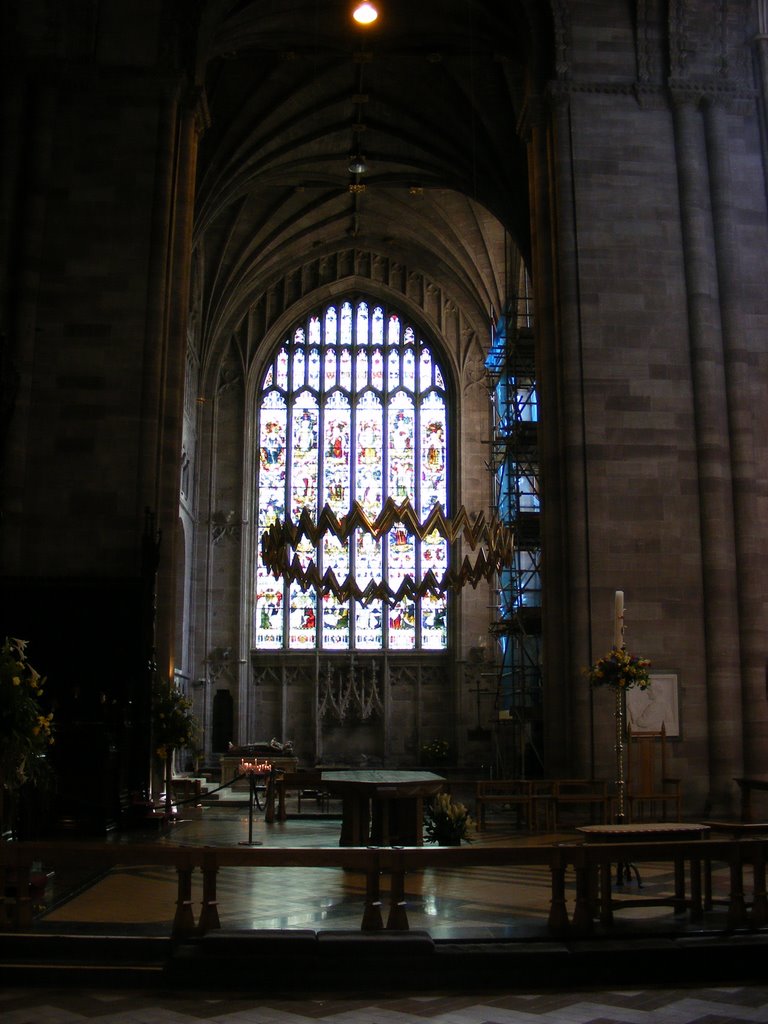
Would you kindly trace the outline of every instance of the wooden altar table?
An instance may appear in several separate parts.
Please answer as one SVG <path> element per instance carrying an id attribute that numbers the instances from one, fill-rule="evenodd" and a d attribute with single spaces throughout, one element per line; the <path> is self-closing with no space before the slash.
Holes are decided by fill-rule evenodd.
<path id="1" fill-rule="evenodd" d="M 374 770 L 323 771 L 321 779 L 331 794 L 342 798 L 342 818 L 340 846 L 421 846 L 423 841 L 423 799 L 441 791 L 445 782 L 445 778 L 429 772 Z"/>
<path id="2" fill-rule="evenodd" d="M 670 842 L 698 840 L 706 840 L 710 833 L 709 826 L 699 823 L 665 822 L 641 822 L 632 824 L 613 824 L 582 826 L 577 828 L 587 844 L 628 844 L 640 842 Z M 690 905 L 698 912 L 701 905 L 701 878 L 700 869 L 695 857 L 691 857 L 691 898 L 687 900 L 685 889 L 685 865 L 683 856 L 674 856 L 674 896 L 656 899 L 650 898 L 617 901 L 612 899 L 611 890 L 612 865 L 608 861 L 600 865 L 600 891 L 599 902 L 601 923 L 612 924 L 614 909 L 658 905 L 671 905 L 677 915 L 682 912 Z M 588 900 L 593 909 L 596 902 L 593 883 L 587 878 Z M 619 862 L 617 880 L 621 884 L 622 870 L 631 866 Z M 635 868 L 639 888 L 641 885 L 639 874 Z"/>

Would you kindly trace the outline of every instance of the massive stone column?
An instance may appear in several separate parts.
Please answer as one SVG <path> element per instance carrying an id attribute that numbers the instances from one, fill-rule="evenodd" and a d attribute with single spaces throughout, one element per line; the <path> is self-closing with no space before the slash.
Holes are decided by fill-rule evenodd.
<path id="1" fill-rule="evenodd" d="M 158 666 L 162 674 L 172 675 L 175 664 L 174 642 L 176 615 L 181 613 L 176 607 L 176 546 L 174 542 L 178 512 L 181 460 L 185 368 L 190 285 L 195 178 L 198 134 L 203 125 L 197 94 L 191 93 L 179 104 L 173 128 L 173 165 L 170 186 L 172 198 L 168 208 L 167 241 L 168 269 L 165 281 L 167 291 L 161 306 L 165 317 L 154 340 L 159 350 L 156 365 L 158 387 L 156 411 L 150 413 L 150 423 L 156 418 L 157 438 L 155 450 L 146 454 L 154 458 L 155 477 L 153 481 L 159 525 L 168 541 L 161 547 L 158 580 L 158 621 L 157 626 Z"/>
<path id="2" fill-rule="evenodd" d="M 733 122 L 750 112 L 741 102 L 731 111 L 728 97 L 711 99 L 705 106 L 705 124 L 721 313 L 735 521 L 735 563 L 739 574 L 733 598 L 739 621 L 738 642 L 725 643 L 734 668 L 740 666 L 743 713 L 744 770 L 749 774 L 764 772 L 768 750 L 768 704 L 766 684 L 764 549 L 762 541 L 768 502 L 765 396 L 761 391 L 761 376 L 755 373 L 765 349 L 755 332 L 749 312 L 758 301 L 765 305 L 764 261 L 750 256 L 742 243 L 746 206 L 732 161 Z M 765 192 L 750 197 L 765 222 Z M 765 235 L 761 232 L 763 251 L 766 243 Z"/>
<path id="3" fill-rule="evenodd" d="M 727 805 L 733 777 L 741 773 L 741 706 L 732 696 L 740 689 L 737 577 L 726 387 L 714 231 L 709 193 L 710 186 L 702 118 L 695 95 L 679 95 L 673 104 L 689 325 L 689 336 L 698 462 L 707 677 L 707 696 L 710 781 L 710 799 L 713 809 L 722 811 Z"/>
<path id="4" fill-rule="evenodd" d="M 554 775 L 568 774 L 573 740 L 577 731 L 572 723 L 570 701 L 565 695 L 569 688 L 568 568 L 561 519 L 565 502 L 564 439 L 561 386 L 561 354 L 559 350 L 560 312 L 558 307 L 557 224 L 554 162 L 562 157 L 562 149 L 553 151 L 554 135 L 546 103 L 532 96 L 528 103 L 527 131 L 532 231 L 532 276 L 534 291 L 537 384 L 542 415 L 539 425 L 539 438 L 542 521 L 543 644 L 545 653 L 543 666 L 544 756 L 547 771 Z M 567 107 L 560 104 L 557 122 L 567 141 Z"/>
<path id="5" fill-rule="evenodd" d="M 577 667 L 589 665 L 595 659 L 590 644 L 591 628 L 590 539 L 585 450 L 579 263 L 579 222 L 574 183 L 572 105 L 563 91 L 557 93 L 553 108 L 553 163 L 557 209 L 557 280 L 558 284 L 560 392 L 564 421 L 569 425 L 562 437 L 561 461 L 566 499 L 562 504 L 561 513 L 564 533 L 567 538 L 567 559 L 566 580 L 568 617 L 563 624 L 563 645 L 569 653 L 570 675 L 562 681 L 570 688 L 568 703 L 571 710 L 571 742 L 572 772 L 585 777 L 593 775 L 595 754 L 594 744 L 593 695 Z"/>

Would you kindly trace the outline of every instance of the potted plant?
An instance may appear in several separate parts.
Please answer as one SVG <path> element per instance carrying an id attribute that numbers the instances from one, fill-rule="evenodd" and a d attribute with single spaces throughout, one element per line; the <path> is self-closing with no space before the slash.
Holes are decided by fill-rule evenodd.
<path id="1" fill-rule="evenodd" d="M 428 841 L 443 845 L 460 845 L 462 840 L 471 842 L 471 834 L 475 827 L 466 807 L 461 802 L 454 802 L 449 794 L 439 792 L 425 808 L 425 834 Z"/>
<path id="2" fill-rule="evenodd" d="M 155 678 L 152 690 L 152 735 L 156 754 L 165 763 L 165 790 L 166 813 L 170 814 L 172 803 L 172 760 L 174 750 L 192 745 L 197 735 L 197 721 L 191 713 L 192 702 L 172 683 Z"/>

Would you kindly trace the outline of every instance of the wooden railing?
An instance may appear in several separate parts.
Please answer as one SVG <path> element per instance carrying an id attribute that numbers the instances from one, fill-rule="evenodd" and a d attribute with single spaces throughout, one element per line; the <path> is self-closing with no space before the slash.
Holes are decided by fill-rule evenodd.
<path id="1" fill-rule="evenodd" d="M 589 935 L 596 918 L 608 926 L 615 910 L 627 905 L 671 905 L 677 912 L 688 911 L 692 920 L 698 921 L 713 904 L 711 884 L 712 864 L 727 864 L 730 877 L 726 924 L 727 928 L 763 928 L 768 922 L 765 863 L 768 844 L 766 839 L 707 839 L 696 841 L 498 846 L 375 848 L 196 847 L 159 844 L 119 844 L 56 842 L 0 842 L 0 893 L 5 894 L 0 907 L 0 931 L 27 931 L 32 927 L 33 907 L 30 884 L 33 863 L 41 863 L 52 869 L 74 865 L 106 870 L 118 866 L 154 865 L 176 868 L 176 905 L 172 928 L 173 936 L 201 935 L 220 927 L 217 887 L 218 870 L 229 867 L 340 868 L 356 871 L 367 878 L 361 930 L 408 930 L 405 875 L 428 868 L 461 868 L 478 866 L 547 868 L 550 880 L 549 908 L 542 907 L 552 936 Z M 614 864 L 630 862 L 634 864 L 664 863 L 675 865 L 675 893 L 661 898 L 616 901 L 611 894 L 611 872 Z M 202 875 L 202 897 L 197 921 L 192 904 L 193 875 L 197 870 Z M 566 897 L 566 870 L 574 871 L 575 889 L 573 913 L 569 915 Z M 746 865 L 751 866 L 753 880 L 751 904 L 746 900 L 743 877 Z M 389 904 L 384 922 L 383 889 L 388 892 Z M 389 887 L 382 887 L 382 877 L 389 876 Z M 686 863 L 690 890 L 686 891 Z"/>

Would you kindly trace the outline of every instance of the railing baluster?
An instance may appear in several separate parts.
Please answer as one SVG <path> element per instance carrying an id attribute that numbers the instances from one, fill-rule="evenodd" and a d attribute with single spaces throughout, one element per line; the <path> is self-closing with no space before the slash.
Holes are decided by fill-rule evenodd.
<path id="1" fill-rule="evenodd" d="M 753 868 L 753 884 L 754 888 L 753 903 L 750 919 L 751 927 L 758 928 L 764 927 L 768 922 L 768 901 L 766 895 L 766 870 L 764 846 L 755 842 L 752 846 Z"/>
<path id="2" fill-rule="evenodd" d="M 192 907 L 192 875 L 193 869 L 191 864 L 180 864 L 176 865 L 177 877 L 177 905 L 172 930 L 173 936 L 180 936 L 192 934 L 195 929 L 194 915 Z"/>
<path id="3" fill-rule="evenodd" d="M 743 870 L 740 841 L 736 840 L 730 850 L 729 866 L 730 874 L 730 889 L 727 922 L 729 928 L 741 928 L 747 924 L 747 917 L 743 886 Z"/>
<path id="4" fill-rule="evenodd" d="M 566 859 L 565 854 L 558 849 L 553 851 L 553 858 L 550 864 L 550 907 L 548 921 L 549 930 L 555 935 L 566 935 L 569 930 L 569 924 L 565 894 L 565 881 Z"/>
<path id="5" fill-rule="evenodd" d="M 6 895 L 8 887 L 7 881 L 9 873 L 5 863 L 0 866 L 0 930 L 5 931 L 9 931 L 13 930 L 13 911 L 14 909 L 12 900 L 10 896 Z"/>
<path id="6" fill-rule="evenodd" d="M 595 883 L 595 866 L 590 862 L 587 847 L 581 847 L 578 852 L 578 858 L 575 850 L 573 855 L 575 874 L 575 901 L 572 925 L 575 932 L 580 935 L 590 934 L 594 927 Z M 563 889 L 563 906 L 565 904 Z"/>
<path id="7" fill-rule="evenodd" d="M 690 920 L 693 922 L 700 922 L 703 918 L 702 887 L 702 862 L 700 857 L 693 855 L 690 859 L 690 873 L 691 885 L 690 908 Z"/>
<path id="8" fill-rule="evenodd" d="M 402 853 L 393 850 L 390 859 L 390 907 L 386 926 L 388 930 L 409 930 L 405 896 L 405 868 L 403 862 Z"/>
<path id="9" fill-rule="evenodd" d="M 685 858 L 682 853 L 674 858 L 674 897 L 673 910 L 676 915 L 685 913 L 686 909 L 685 886 Z"/>
<path id="10" fill-rule="evenodd" d="M 203 856 L 202 869 L 203 881 L 202 904 L 198 927 L 199 934 L 205 934 L 209 931 L 220 928 L 216 888 L 217 882 L 218 865 L 214 851 L 207 851 Z"/>
<path id="11" fill-rule="evenodd" d="M 383 929 L 383 922 L 381 910 L 380 880 L 381 876 L 381 866 L 378 851 L 371 851 L 375 855 L 373 863 L 366 870 L 366 900 L 361 927 L 361 931 L 374 931 Z"/>

